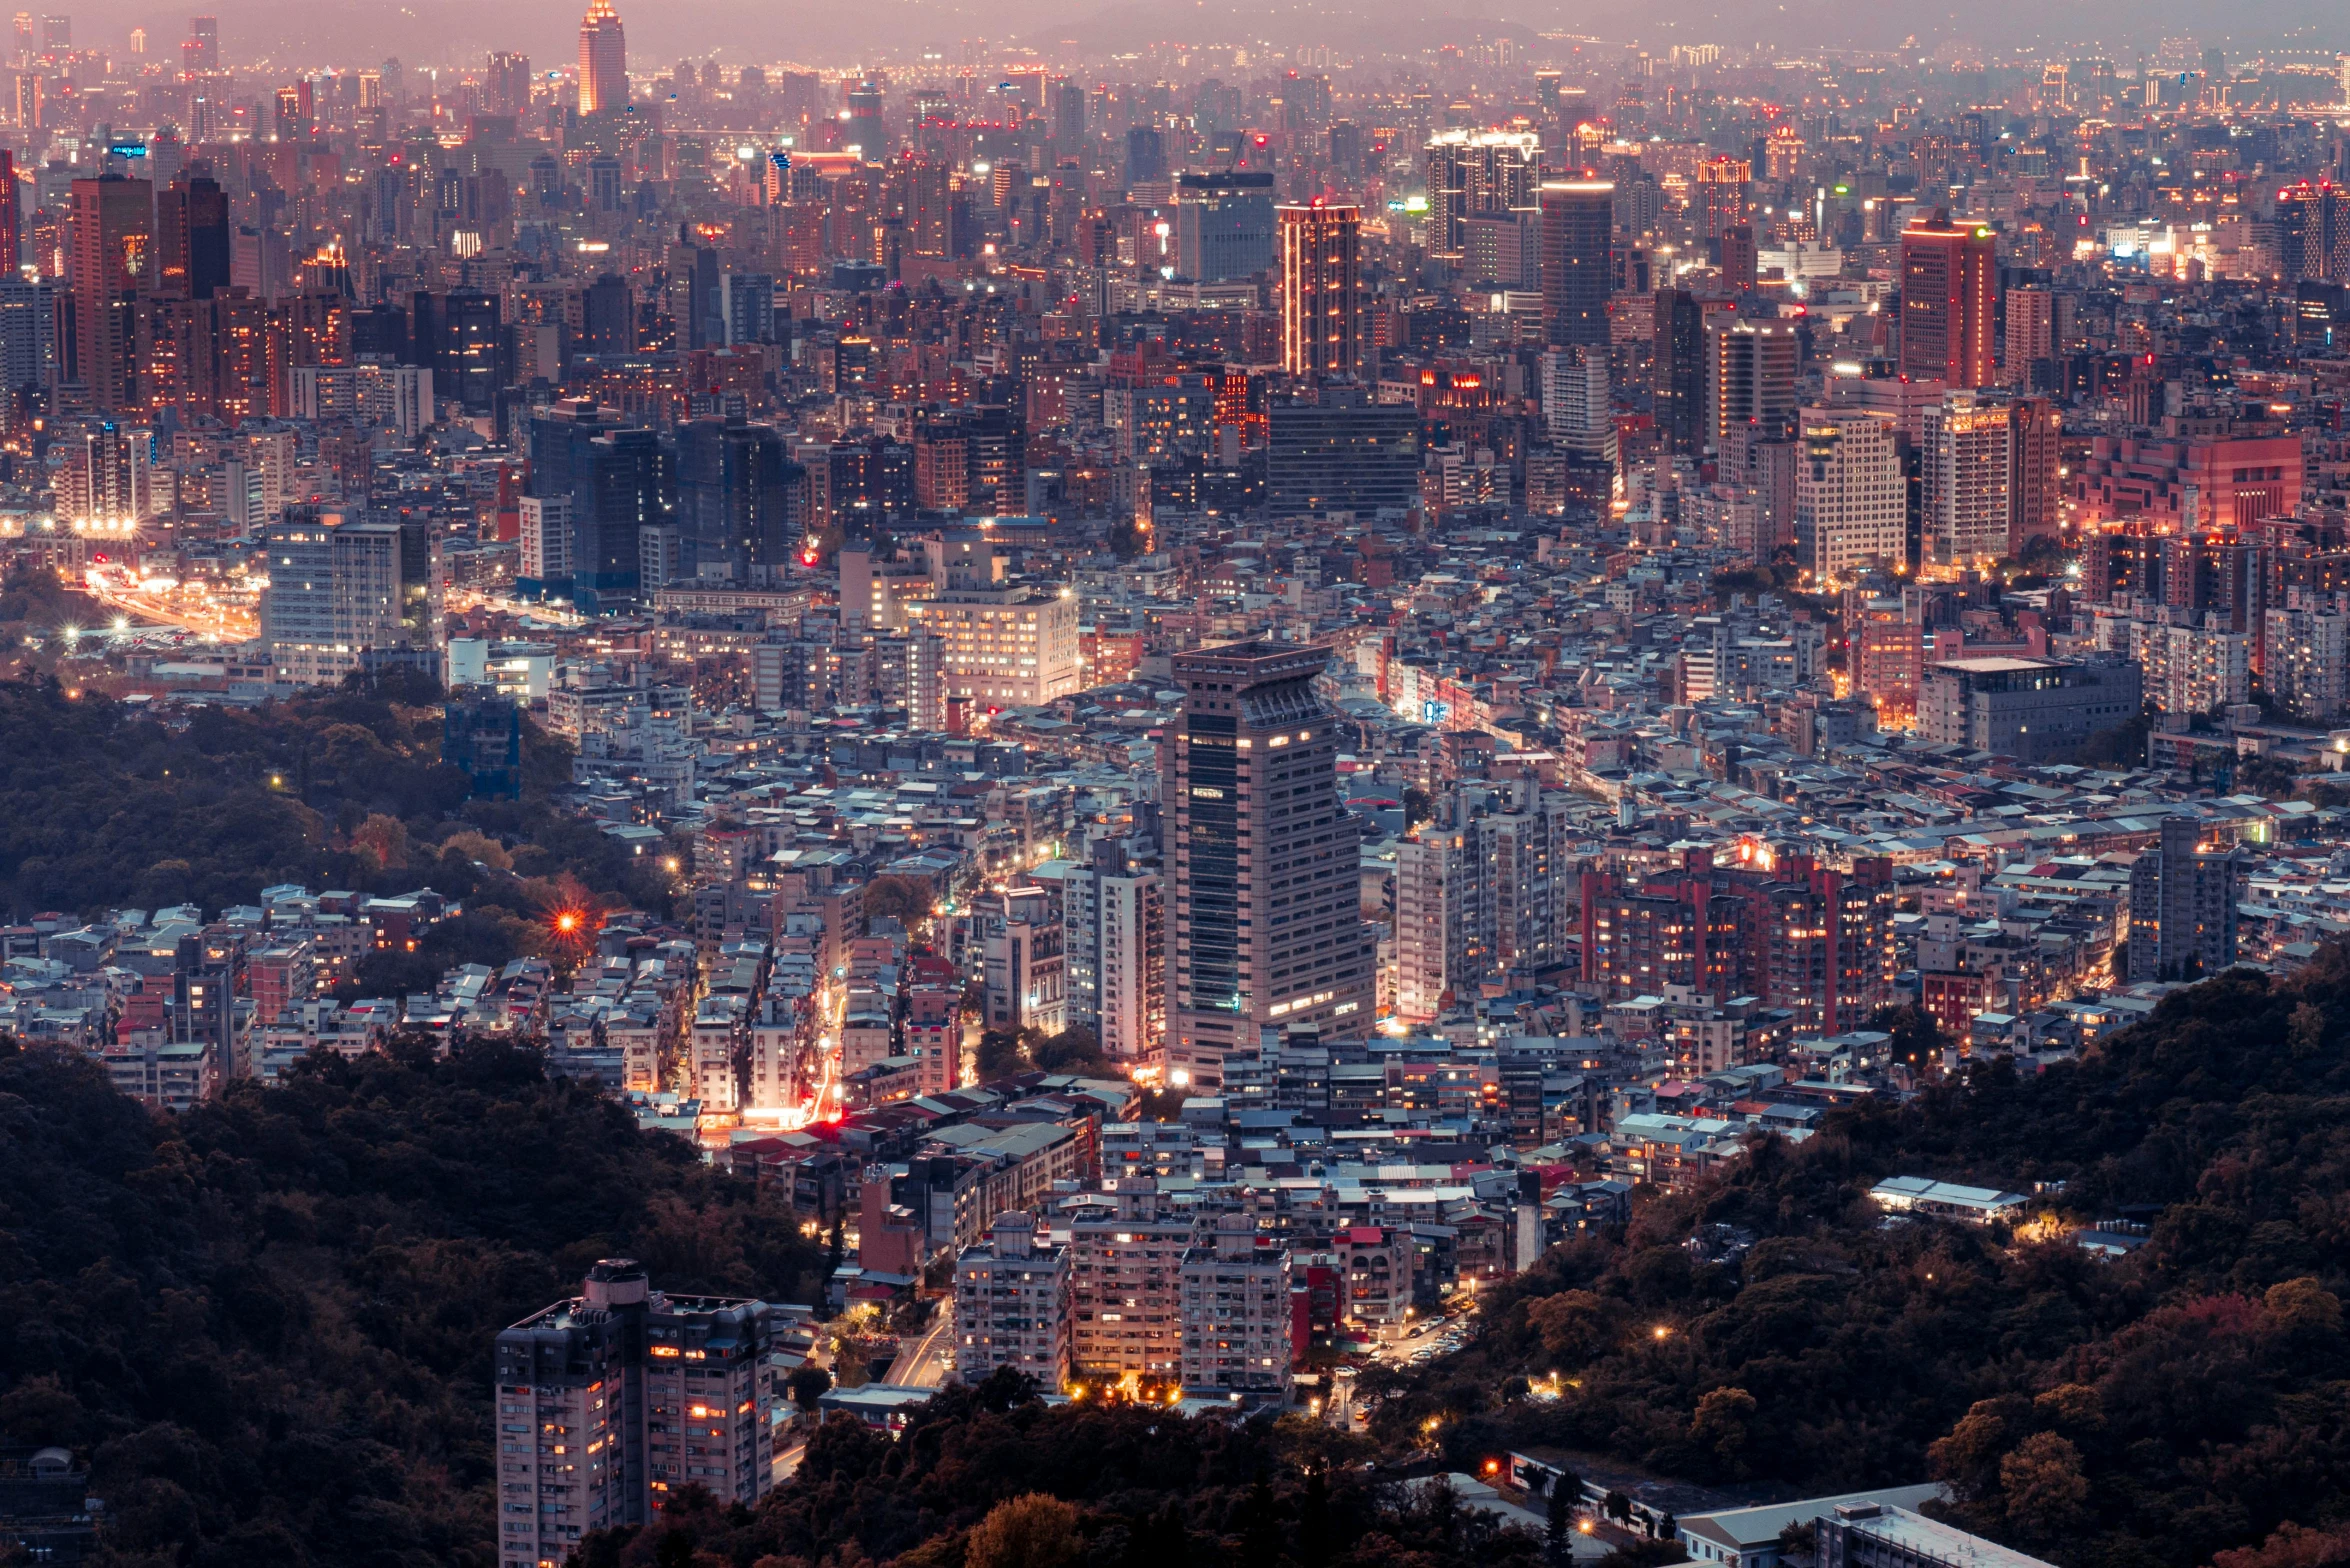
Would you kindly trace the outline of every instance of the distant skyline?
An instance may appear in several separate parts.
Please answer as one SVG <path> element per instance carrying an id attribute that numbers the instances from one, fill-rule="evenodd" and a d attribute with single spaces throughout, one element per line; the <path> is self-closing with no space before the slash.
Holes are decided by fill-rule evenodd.
<path id="1" fill-rule="evenodd" d="M 733 63 L 795 59 L 814 64 L 850 65 L 876 40 L 898 48 L 936 42 L 950 52 L 972 36 L 1035 47 L 1050 60 L 1066 38 L 1092 53 L 1132 49 L 1162 38 L 1202 43 L 1264 42 L 1286 49 L 1318 41 L 1407 51 L 1472 38 L 1481 25 L 1513 24 L 1535 32 L 1563 30 L 1660 47 L 1679 40 L 1739 46 L 1892 49 L 1913 38 L 1922 53 L 1957 39 L 1993 51 L 2106 41 L 2103 51 L 2125 61 L 2169 36 L 2188 34 L 2236 54 L 2281 46 L 2327 53 L 2350 49 L 2350 25 L 2338 8 L 2301 0 L 2234 13 L 2226 20 L 2241 31 L 2217 33 L 2211 8 L 2181 0 L 2089 0 L 2063 8 L 2064 32 L 2051 31 L 2049 7 L 2020 0 L 1992 0 L 1966 8 L 1917 4 L 1864 8 L 1807 0 L 1724 6 L 1713 0 L 1605 0 L 1593 6 L 1472 0 L 1439 13 L 1418 0 L 1375 0 L 1268 7 L 1195 0 L 1191 6 L 928 3 L 884 0 L 852 8 L 622 4 L 634 68 L 641 72 L 712 54 Z M 362 63 L 395 54 L 412 67 L 475 67 L 490 49 L 520 49 L 543 71 L 575 62 L 580 4 L 511 0 L 405 0 L 360 9 L 259 0 L 217 6 L 225 58 L 240 64 L 264 55 L 287 67 Z M 77 42 L 120 52 L 134 25 L 147 29 L 150 58 L 173 58 L 193 7 L 161 12 L 148 4 L 72 6 Z"/>

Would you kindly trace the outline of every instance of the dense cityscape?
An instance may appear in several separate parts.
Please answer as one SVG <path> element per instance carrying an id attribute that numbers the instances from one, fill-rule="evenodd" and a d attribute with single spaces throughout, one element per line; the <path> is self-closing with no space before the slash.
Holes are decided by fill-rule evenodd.
<path id="1" fill-rule="evenodd" d="M 1624 41 L 1475 19 L 1292 43 L 885 37 L 861 61 L 800 62 L 749 27 L 723 52 L 649 61 L 614 0 L 591 0 L 571 54 L 308 61 L 200 15 L 180 35 L 21 12 L 0 39 L 0 982 L 0 1561 L 119 1568 L 1123 1568 L 1731 1564 L 1731 1568 L 2326 1568 L 2350 1553 L 2350 120 L 2350 52 L 2208 34 L 2023 47 Z"/>

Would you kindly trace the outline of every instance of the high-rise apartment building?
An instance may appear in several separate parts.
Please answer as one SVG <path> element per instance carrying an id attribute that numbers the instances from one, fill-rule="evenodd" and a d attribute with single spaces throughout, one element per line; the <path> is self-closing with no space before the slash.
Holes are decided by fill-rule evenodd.
<path id="1" fill-rule="evenodd" d="M 1996 243 L 1991 229 L 1971 223 L 1953 223 L 1947 209 L 1937 209 L 1930 217 L 1913 222 L 1901 235 L 1900 370 L 1915 379 L 1937 380 L 1954 389 L 1980 388 L 1997 380 L 1994 350 L 1994 326 L 1997 303 Z"/>
<path id="2" fill-rule="evenodd" d="M 1612 290 L 1613 184 L 1597 180 L 1544 183 L 1539 190 L 1542 236 L 1541 282 L 1544 341 L 1553 348 L 1586 345 L 1606 346 L 1610 340 L 1607 305 Z"/>
<path id="3" fill-rule="evenodd" d="M 1186 1250 L 1180 1266 L 1181 1330 L 1181 1383 L 1188 1392 L 1229 1394 L 1285 1403 L 1291 1387 L 1294 1338 L 1291 1302 L 1292 1269 L 1290 1252 L 1271 1235 L 1261 1234 L 1248 1214 L 1219 1214 L 1203 1243 Z"/>
<path id="4" fill-rule="evenodd" d="M 1568 798 L 1519 782 L 1502 788 L 1464 786 L 1438 799 L 1435 818 L 1398 846 L 1395 880 L 1396 1015 L 1410 1021 L 1430 1021 L 1492 976 L 1556 964 L 1567 956 L 1575 931 L 1575 876 L 1569 853 L 1571 810 Z"/>
<path id="5" fill-rule="evenodd" d="M 499 1333 L 496 1344 L 498 1559 L 501 1568 L 558 1568 L 590 1531 L 649 1522 L 668 1494 L 693 1484 L 727 1504 L 749 1507 L 774 1487 L 769 1436 L 773 1397 L 764 1366 L 769 1337 L 767 1309 L 757 1300 L 667 1295 L 652 1288 L 644 1268 L 631 1259 L 608 1259 L 589 1269 L 581 1296 L 556 1303 Z"/>
<path id="6" fill-rule="evenodd" d="M 803 542 L 807 488 L 806 472 L 790 459 L 787 441 L 775 426 L 707 416 L 682 423 L 677 434 L 677 523 L 682 541 L 681 576 L 722 578 L 743 585 L 762 584 L 794 562 Z"/>
<path id="7" fill-rule="evenodd" d="M 151 181 L 106 176 L 71 181 L 75 360 L 72 375 L 88 388 L 91 407 L 101 412 L 117 411 L 137 401 L 138 368 L 134 362 L 136 291 L 152 283 L 154 198 Z"/>
<path id="8" fill-rule="evenodd" d="M 1395 878 L 1396 1017 L 1413 1022 L 1433 1022 L 1453 1001 L 1467 994 L 1485 972 L 1485 955 L 1478 936 L 1477 906 L 1486 890 L 1474 827 L 1442 820 L 1423 824 L 1416 834 L 1398 845 Z M 1451 816 L 1457 807 L 1449 801 L 1441 816 Z"/>
<path id="9" fill-rule="evenodd" d="M 157 292 L 192 299 L 209 299 L 231 286 L 231 231 L 226 193 L 209 175 L 183 170 L 156 197 Z"/>
<path id="10" fill-rule="evenodd" d="M 1327 1038 L 1361 1037 L 1373 1023 L 1376 958 L 1359 910 L 1358 825 L 1337 799 L 1335 719 L 1313 688 L 1328 659 L 1324 649 L 1254 641 L 1179 653 L 1173 677 L 1185 694 L 1182 714 L 1166 741 L 1171 755 L 1162 772 L 1170 861 L 1171 906 L 1167 913 L 1170 1032 L 1169 1082 L 1213 1088 L 1228 1053 L 1256 1048 L 1266 1027 L 1310 1026 Z"/>
<path id="11" fill-rule="evenodd" d="M 340 513 L 298 509 L 263 530 L 269 585 L 262 596 L 261 627 L 274 682 L 300 686 L 331 685 L 362 667 L 367 654 L 403 643 L 401 529 L 396 523 L 362 523 Z"/>
<path id="12" fill-rule="evenodd" d="M 2002 368 L 2008 385 L 2030 391 L 2041 378 L 2052 376 L 2056 346 L 2054 334 L 2054 296 L 2048 288 L 2035 286 L 2009 289 L 2003 298 Z"/>
<path id="13" fill-rule="evenodd" d="M 1070 1221 L 1072 1357 L 1077 1375 L 1118 1377 L 1127 1373 L 1172 1381 L 1183 1374 L 1182 1265 L 1199 1236 L 1192 1218 L 1175 1216 L 1163 1202 L 1151 1177 L 1119 1180 L 1107 1202 L 1074 1211 Z"/>
<path id="14" fill-rule="evenodd" d="M 580 27 L 579 88 L 579 112 L 586 116 L 625 109 L 629 101 L 624 28 L 611 0 L 592 0 Z"/>
<path id="15" fill-rule="evenodd" d="M 23 236 L 22 219 L 13 152 L 0 148 L 0 272 L 14 278 L 22 254 Z"/>
<path id="16" fill-rule="evenodd" d="M 1703 308 L 1687 290 L 1661 289 L 1653 298 L 1651 365 L 1654 416 L 1657 430 L 1670 451 L 1683 454 L 1700 454 L 1705 444 L 1704 418 L 1707 344 Z"/>
<path id="17" fill-rule="evenodd" d="M 1115 1061 L 1138 1062 L 1159 1055 L 1165 1036 L 1165 943 L 1161 881 L 1156 843 L 1146 839 L 1096 841 L 1090 860 L 1070 868 L 1061 881 L 1068 1024 L 1095 1030 L 1103 1053 Z"/>
<path id="18" fill-rule="evenodd" d="M 1530 132 L 1452 129 L 1438 133 L 1424 148 L 1424 170 L 1428 188 L 1430 249 L 1456 259 L 1465 251 L 1469 218 L 1534 208 L 1541 161 L 1539 136 Z"/>
<path id="19" fill-rule="evenodd" d="M 529 57 L 516 52 L 500 51 L 488 55 L 484 71 L 483 90 L 485 105 L 492 113 L 518 115 L 527 113 L 531 103 L 532 77 Z"/>
<path id="20" fill-rule="evenodd" d="M 1316 198 L 1312 203 L 1278 208 L 1281 241 L 1284 369 L 1295 377 L 1351 377 L 1360 373 L 1364 362 L 1363 305 L 1360 265 L 1360 207 Z"/>
<path id="21" fill-rule="evenodd" d="M 1057 1392 L 1068 1374 L 1071 1352 L 1071 1249 L 1039 1241 L 1035 1218 L 1022 1210 L 996 1216 L 988 1240 L 962 1249 L 956 1264 L 954 1306 L 956 1371 L 966 1384 L 976 1384 L 1003 1366 L 1034 1378 L 1043 1391 Z"/>
<path id="22" fill-rule="evenodd" d="M 2238 857 L 2231 849 L 2202 847 L 2199 822 L 2191 817 L 2175 815 L 2162 819 L 2159 847 L 2142 852 L 2131 867 L 2128 980 L 2192 980 L 2215 976 L 2235 963 L 2237 948 Z"/>
<path id="23" fill-rule="evenodd" d="M 150 474 L 154 437 L 150 428 L 125 426 L 110 420 L 92 420 L 54 444 L 64 451 L 65 463 L 56 476 L 55 489 L 60 517 L 79 532 L 103 537 L 125 535 L 147 519 L 152 512 Z"/>
<path id="24" fill-rule="evenodd" d="M 2307 723 L 2332 724 L 2350 710 L 2350 617 L 2339 608 L 2339 594 L 2318 595 L 2290 589 L 2288 604 L 2265 611 L 2264 687 L 2288 715 Z"/>
<path id="25" fill-rule="evenodd" d="M 2275 209 L 2278 258 L 2285 281 L 2316 280 L 2350 283 L 2350 191 L 2328 182 L 2301 181 L 2279 192 Z"/>
<path id="26" fill-rule="evenodd" d="M 1583 345 L 1570 348 L 1545 350 L 1540 362 L 1541 407 L 1545 429 L 1553 445 L 1566 451 L 1580 463 L 1615 470 L 1619 451 L 1610 380 L 1609 350 L 1601 346 Z"/>
<path id="27" fill-rule="evenodd" d="M 2014 553 L 2012 415 L 2009 407 L 1955 389 L 1924 411 L 1921 449 L 1923 546 L 1926 559 L 1935 565 L 1980 568 Z"/>

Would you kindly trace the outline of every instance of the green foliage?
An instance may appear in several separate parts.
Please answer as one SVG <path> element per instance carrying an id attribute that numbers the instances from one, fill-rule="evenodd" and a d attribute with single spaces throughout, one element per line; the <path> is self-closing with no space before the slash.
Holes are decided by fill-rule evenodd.
<path id="1" fill-rule="evenodd" d="M 1031 1027 L 1017 1031 L 989 1030 L 982 1033 L 976 1055 L 976 1066 L 980 1082 L 1030 1072 L 1060 1073 L 1113 1078 L 1124 1077 L 1123 1072 L 1101 1053 L 1098 1035 L 1090 1028 L 1078 1025 L 1050 1035 Z"/>
<path id="2" fill-rule="evenodd" d="M 94 1460 L 94 1489 L 115 1507 L 108 1545 L 129 1561 L 153 1550 L 198 1568 L 432 1564 L 484 1568 L 493 1563 L 491 1345 L 497 1329 L 576 1289 L 581 1270 L 600 1255 L 636 1255 L 664 1287 L 806 1300 L 820 1255 L 773 1200 L 707 1168 L 682 1140 L 639 1131 L 626 1109 L 577 1087 L 546 1081 L 533 1051 L 480 1044 L 437 1062 L 420 1046 L 350 1064 L 334 1058 L 272 1090 L 246 1084 L 169 1122 L 116 1094 L 96 1065 L 46 1048 L 0 1057 L 0 1443 L 66 1443 Z"/>
<path id="3" fill-rule="evenodd" d="M 1026 1380 L 1006 1370 L 975 1387 L 947 1388 L 916 1413 L 895 1443 L 850 1417 L 834 1416 L 813 1435 L 795 1479 L 751 1513 L 720 1508 L 703 1499 L 673 1501 L 655 1526 L 594 1536 L 581 1545 L 579 1568 L 657 1568 L 669 1561 L 737 1565 L 896 1562 L 909 1568 L 1082 1562 L 1092 1568 L 1172 1568 L 1233 1563 L 1238 1568 L 1536 1568 L 1542 1544 L 1530 1533 L 1501 1530 L 1439 1486 L 1407 1496 L 1366 1470 L 1367 1444 L 1299 1416 L 1240 1424 L 1212 1418 L 1187 1420 L 1155 1408 L 1090 1404 L 1052 1410 L 1035 1401 Z"/>
<path id="4" fill-rule="evenodd" d="M 110 907 L 197 903 L 209 909 L 253 901 L 262 887 L 281 882 L 389 893 L 428 884 L 455 898 L 507 887 L 497 869 L 464 852 L 443 853 L 444 840 L 486 832 L 517 845 L 509 858 L 521 878 L 569 874 L 622 902 L 666 913 L 669 879 L 547 795 L 570 777 L 564 744 L 527 728 L 526 793 L 522 802 L 468 802 L 465 775 L 440 763 L 441 719 L 431 683 L 404 677 L 312 694 L 250 712 L 206 707 L 175 723 L 94 694 L 70 699 L 54 680 L 0 680 L 0 911 L 17 918 L 48 908 L 94 915 Z"/>
<path id="5" fill-rule="evenodd" d="M 1376 1430 L 1399 1446 L 1435 1415 L 1455 1464 L 1529 1441 L 1614 1454 L 1670 1474 L 1717 1482 L 1750 1477 L 1810 1494 L 1938 1476 L 1952 1483 L 1959 1522 L 2074 1568 L 2187 1567 L 2268 1538 L 2288 1522 L 2329 1526 L 2350 1515 L 2350 1357 L 2339 1300 L 2350 1278 L 2350 965 L 2331 947 L 2289 982 L 2240 971 L 2168 997 L 2150 1020 L 2105 1040 L 2084 1059 L 2022 1079 L 2005 1062 L 1933 1088 L 1909 1107 L 1843 1110 L 1801 1147 L 1767 1139 L 1714 1182 L 1645 1205 L 1626 1234 L 1566 1244 L 1485 1300 L 1486 1333 L 1467 1351 L 1408 1380 L 1379 1407 Z M 2061 1183 L 2051 1227 L 2020 1234 L 1938 1223 L 1883 1225 L 1865 1189 L 1898 1172 L 2021 1190 Z M 2123 1262 L 2100 1262 L 2057 1232 L 2140 1207 L 2162 1210 L 2148 1245 Z M 1708 1224 L 1738 1225 L 1759 1239 L 1736 1263 L 1696 1263 L 1684 1241 Z M 1492 1395 L 1511 1374 L 1561 1375 L 1561 1399 L 1503 1402 Z"/>

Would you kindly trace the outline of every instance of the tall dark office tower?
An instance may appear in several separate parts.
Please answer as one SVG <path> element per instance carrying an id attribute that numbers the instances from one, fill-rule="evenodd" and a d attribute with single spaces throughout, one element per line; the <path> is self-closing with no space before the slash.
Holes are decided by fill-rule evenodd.
<path id="1" fill-rule="evenodd" d="M 1359 206 L 1330 203 L 1317 198 L 1311 204 L 1278 208 L 1283 288 L 1284 368 L 1290 375 L 1304 377 L 1341 377 L 1359 374 L 1364 359 Z"/>
<path id="2" fill-rule="evenodd" d="M 1612 283 L 1613 183 L 1600 181 L 1548 182 L 1540 190 L 1542 233 L 1542 304 L 1546 341 L 1550 346 L 1605 345 L 1610 341 L 1607 305 Z"/>
<path id="3" fill-rule="evenodd" d="M 231 269 L 229 210 L 225 192 L 207 173 L 185 170 L 157 198 L 157 291 L 163 295 L 207 300 L 230 284 Z"/>
<path id="4" fill-rule="evenodd" d="M 490 413 L 498 388 L 507 384 L 509 367 L 500 296 L 483 289 L 459 288 L 442 295 L 421 292 L 413 297 L 410 343 L 415 362 L 433 369 L 436 391 L 458 398 L 469 412 Z"/>
<path id="5" fill-rule="evenodd" d="M 1339 802 L 1336 771 L 1338 729 L 1312 684 L 1329 661 L 1324 648 L 1255 642 L 1178 653 L 1173 677 L 1186 695 L 1163 770 L 1172 890 L 1167 911 L 1171 1086 L 1211 1090 L 1221 1085 L 1224 1060 L 1235 1051 L 1256 1049 L 1268 1029 L 1311 1028 L 1324 1039 L 1361 1038 L 1374 1020 L 1376 948 L 1359 914 L 1358 827 Z"/>
<path id="6" fill-rule="evenodd" d="M 2286 281 L 2317 280 L 2350 283 L 2350 193 L 2329 184 L 2314 183 L 2304 180 L 2279 192 L 2275 209 L 2278 257 Z"/>
<path id="7" fill-rule="evenodd" d="M 136 290 L 149 285 L 152 275 L 153 189 L 150 181 L 108 177 L 72 180 L 74 334 L 78 377 L 88 388 L 93 409 L 114 412 L 135 400 L 136 372 L 132 357 Z"/>
<path id="8" fill-rule="evenodd" d="M 615 274 L 607 273 L 600 276 L 583 291 L 582 313 L 583 327 L 580 352 L 593 355 L 625 354 L 633 350 L 635 341 L 635 302 L 628 281 Z"/>
<path id="9" fill-rule="evenodd" d="M 574 598 L 590 614 L 636 595 L 641 585 L 641 538 L 645 530 L 673 522 L 675 482 L 673 457 L 652 430 L 619 428 L 595 436 L 576 452 L 572 494 Z"/>
<path id="10" fill-rule="evenodd" d="M 14 170 L 14 154 L 6 149 L 0 149 L 0 274 L 13 279 L 21 257 L 22 231 L 18 191 Z"/>
<path id="11" fill-rule="evenodd" d="M 205 73 L 218 69 L 218 20 L 212 16 L 195 16 L 190 19 L 188 35 L 182 45 L 183 69 L 190 73 Z"/>
<path id="12" fill-rule="evenodd" d="M 1996 244 L 1991 229 L 1971 223 L 1953 223 L 1946 208 L 1906 228 L 1901 237 L 1901 300 L 1899 369 L 1912 378 L 1941 381 L 1953 388 L 1979 388 L 1997 380 L 1994 334 L 1997 300 Z"/>
<path id="13" fill-rule="evenodd" d="M 1702 309 L 1693 295 L 1684 290 L 1662 289 L 1654 296 L 1652 352 L 1653 410 L 1657 429 L 1672 452 L 1694 454 L 1703 449 L 1707 375 L 1707 344 Z"/>
<path id="14" fill-rule="evenodd" d="M 784 438 L 772 425 L 705 418 L 688 421 L 678 430 L 677 519 L 681 535 L 680 576 L 708 575 L 715 566 L 736 583 L 749 584 L 790 563 L 802 539 L 807 486 L 806 472 L 790 460 Z"/>
<path id="15" fill-rule="evenodd" d="M 1161 131 L 1156 126 L 1131 126 L 1126 133 L 1126 182 L 1128 186 L 1163 180 L 1168 177 L 1168 165 Z"/>

